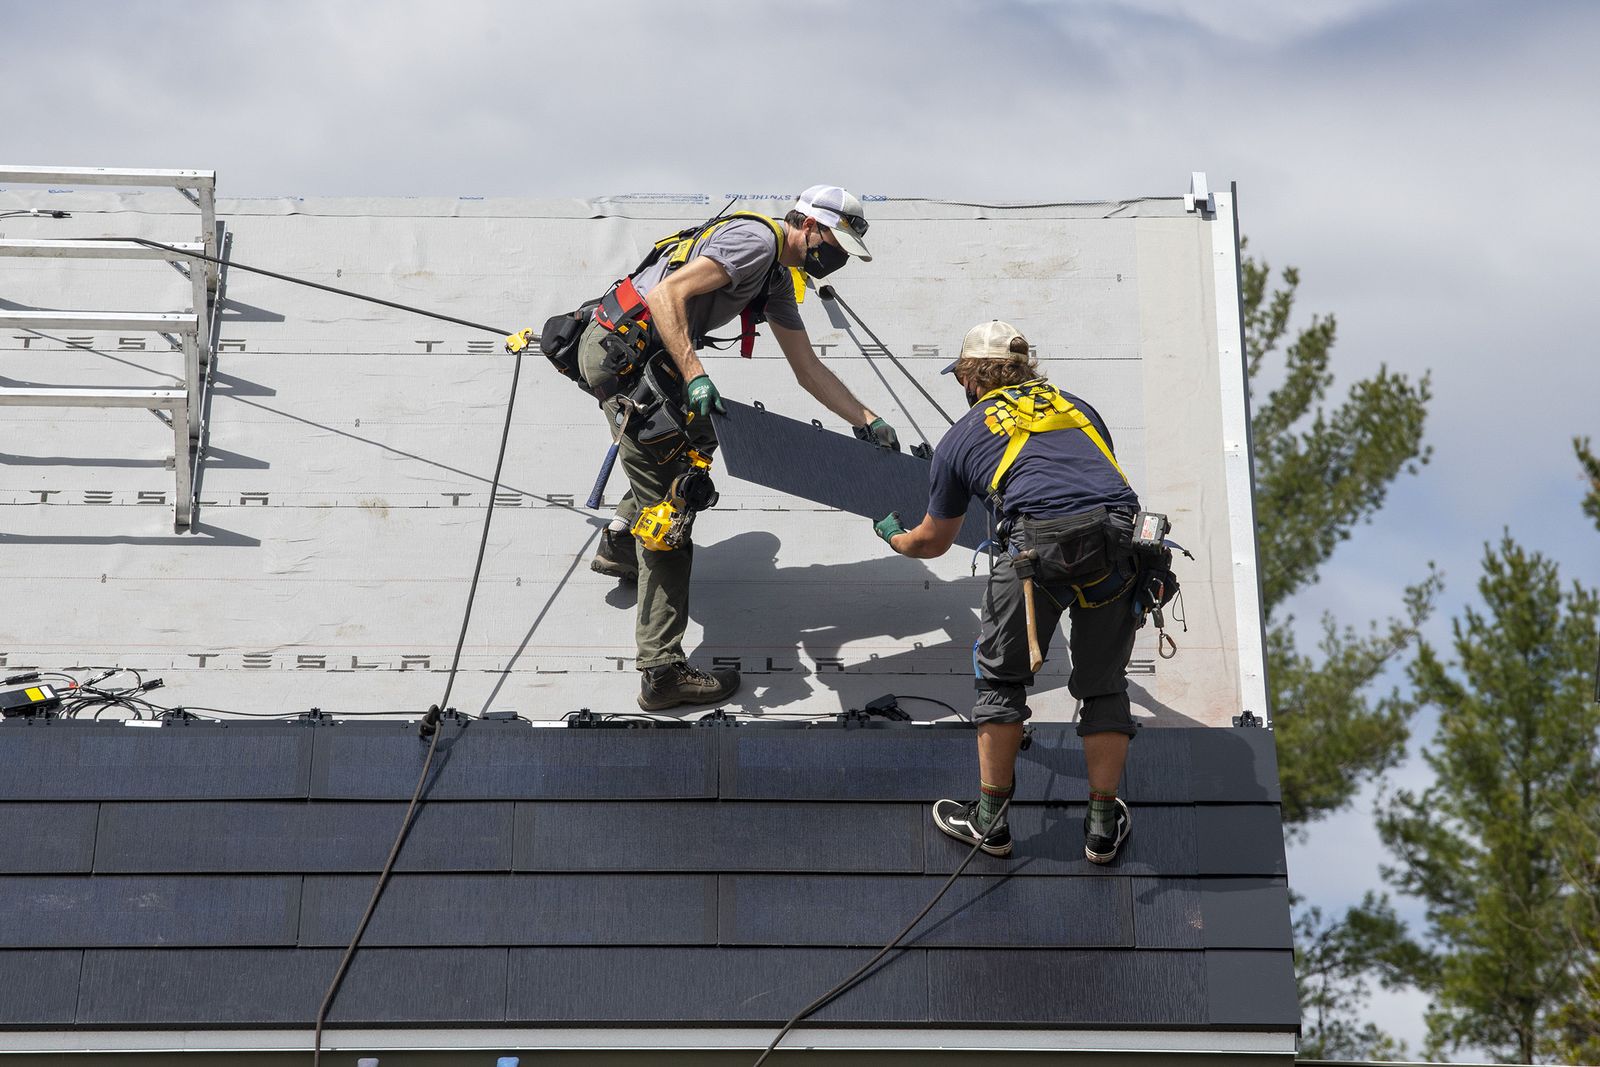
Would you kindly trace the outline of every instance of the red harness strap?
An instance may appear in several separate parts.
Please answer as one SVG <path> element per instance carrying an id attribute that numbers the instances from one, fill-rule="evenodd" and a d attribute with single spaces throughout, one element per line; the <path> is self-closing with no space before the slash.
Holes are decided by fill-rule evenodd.
<path id="1" fill-rule="evenodd" d="M 631 278 L 624 278 L 609 290 L 594 311 L 594 320 L 607 329 L 615 330 L 617 325 L 626 319 L 641 323 L 648 322 L 650 317 L 648 305 L 633 285 Z"/>
<path id="2" fill-rule="evenodd" d="M 740 356 L 747 359 L 753 358 L 753 351 L 756 338 L 755 329 L 756 324 L 754 312 L 747 306 L 741 313 Z"/>

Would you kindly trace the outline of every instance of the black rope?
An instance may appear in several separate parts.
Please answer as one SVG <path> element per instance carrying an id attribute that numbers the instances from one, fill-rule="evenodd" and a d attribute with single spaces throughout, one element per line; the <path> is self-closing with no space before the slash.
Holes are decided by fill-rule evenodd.
<path id="1" fill-rule="evenodd" d="M 843 981 L 816 999 L 787 1021 L 755 1062 L 754 1067 L 760 1067 L 794 1026 L 852 987 L 907 936 L 932 910 L 962 874 L 997 827 L 1001 825 L 1011 801 L 1009 796 L 1003 803 L 994 820 L 938 892 L 914 918 L 865 964 Z"/>
<path id="2" fill-rule="evenodd" d="M 822 299 L 836 301 L 868 335 L 877 346 L 906 377 L 929 403 L 953 426 L 955 421 L 938 403 L 927 390 L 904 366 L 853 309 L 837 293 L 832 285 L 824 285 L 818 288 L 818 294 Z"/>
<path id="3" fill-rule="evenodd" d="M 180 249 L 167 244 L 137 237 L 95 237 L 86 240 L 129 242 L 169 252 L 179 259 L 196 259 L 225 266 L 230 269 L 256 274 L 282 281 L 390 308 L 495 334 L 504 337 L 515 332 L 372 296 L 241 263 L 235 260 L 218 258 L 204 253 Z"/>

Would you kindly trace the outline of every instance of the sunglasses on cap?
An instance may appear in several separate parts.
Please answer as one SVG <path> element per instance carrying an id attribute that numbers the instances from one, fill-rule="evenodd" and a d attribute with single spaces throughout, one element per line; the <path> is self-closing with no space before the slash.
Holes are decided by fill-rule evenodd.
<path id="1" fill-rule="evenodd" d="M 838 213 L 841 223 L 847 227 L 856 237 L 860 238 L 864 236 L 868 229 L 868 222 L 862 216 Z"/>

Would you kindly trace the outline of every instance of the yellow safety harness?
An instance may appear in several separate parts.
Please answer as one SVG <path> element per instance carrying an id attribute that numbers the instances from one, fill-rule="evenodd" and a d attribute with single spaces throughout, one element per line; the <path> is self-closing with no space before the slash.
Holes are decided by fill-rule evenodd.
<path id="1" fill-rule="evenodd" d="M 634 272 L 635 273 L 664 257 L 666 261 L 666 272 L 671 273 L 688 261 L 698 243 L 729 223 L 741 219 L 755 220 L 763 223 L 773 230 L 779 254 L 781 254 L 785 236 L 782 225 L 775 219 L 756 212 L 738 210 L 711 223 L 685 229 L 661 238 L 654 243 L 652 251 Z M 804 302 L 806 273 L 798 268 L 790 268 L 796 303 Z"/>
<path id="2" fill-rule="evenodd" d="M 979 403 L 984 405 L 984 421 L 993 433 L 1008 435 L 1009 441 L 989 485 L 989 494 L 994 495 L 1031 435 L 1063 429 L 1077 429 L 1084 432 L 1126 483 L 1128 479 L 1105 440 L 1090 420 L 1054 387 L 1040 379 L 992 390 L 981 397 Z"/>

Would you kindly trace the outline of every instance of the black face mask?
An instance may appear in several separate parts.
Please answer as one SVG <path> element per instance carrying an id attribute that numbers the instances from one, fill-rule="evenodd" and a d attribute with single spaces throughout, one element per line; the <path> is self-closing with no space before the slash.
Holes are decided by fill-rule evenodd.
<path id="1" fill-rule="evenodd" d="M 804 271 L 813 278 L 824 278 L 846 264 L 850 255 L 843 249 L 823 239 L 815 247 L 808 249 L 804 261 Z"/>

